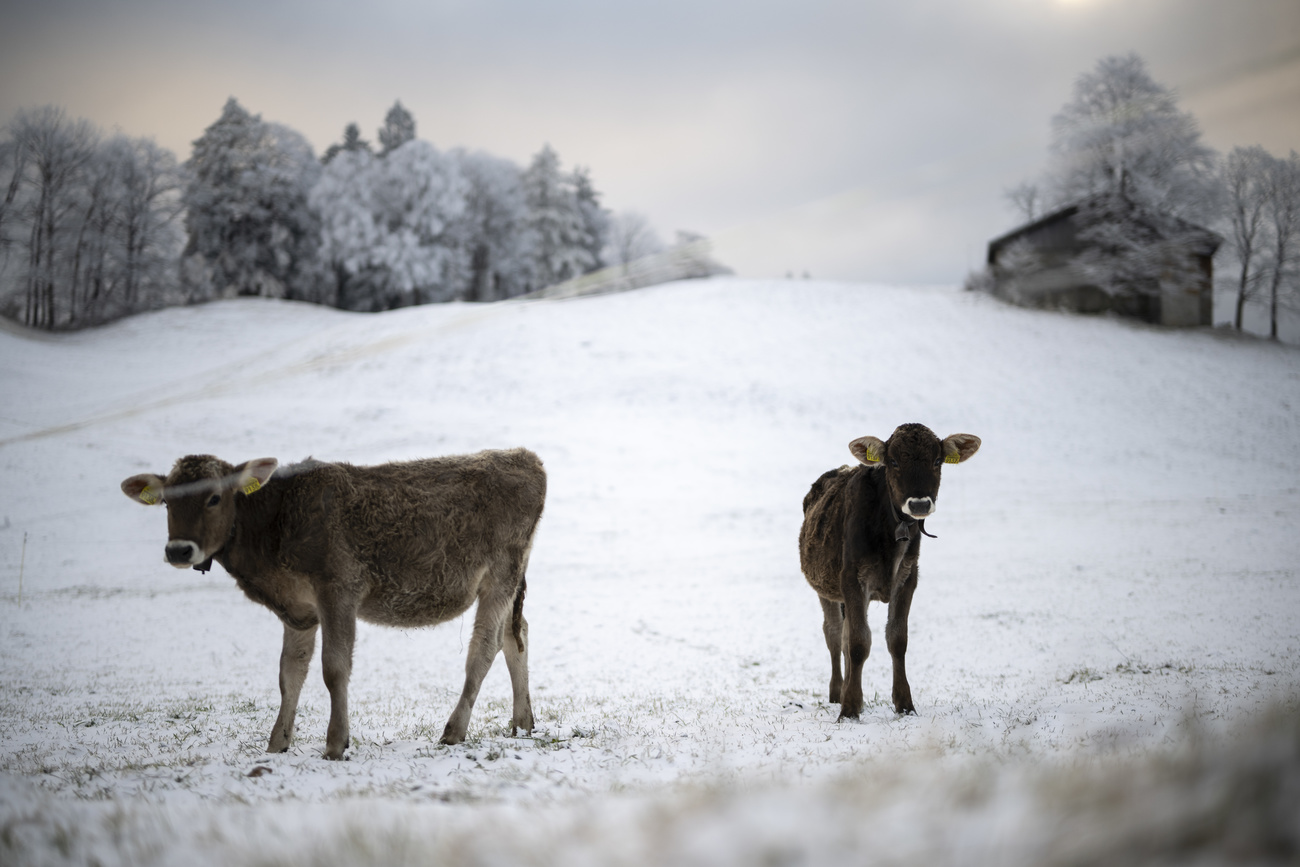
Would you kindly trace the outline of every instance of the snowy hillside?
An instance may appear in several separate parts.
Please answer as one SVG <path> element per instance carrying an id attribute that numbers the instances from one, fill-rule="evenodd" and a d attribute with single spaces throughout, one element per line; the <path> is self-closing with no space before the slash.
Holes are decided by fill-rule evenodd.
<path id="1" fill-rule="evenodd" d="M 588 299 L 420 307 L 373 315 L 250 299 L 161 312 L 61 337 L 0 331 L 0 863 L 556 863 L 818 863 L 847 852 L 853 862 L 1041 863 L 1123 844 L 1122 834 L 1066 842 L 1060 816 L 1137 821 L 1069 805 L 1061 783 L 1178 754 L 1193 732 L 1238 732 L 1279 702 L 1297 712 L 1300 655 L 1300 350 L 1205 331 L 1167 332 L 1115 320 L 1025 311 L 952 289 L 710 279 Z M 164 565 L 165 513 L 129 503 L 117 483 L 138 471 L 164 472 L 183 453 L 372 462 L 518 445 L 529 446 L 547 462 L 551 490 L 528 574 L 533 700 L 539 725 L 532 738 L 509 738 L 509 680 L 499 659 L 478 700 L 466 745 L 436 743 L 461 686 L 470 619 L 411 632 L 360 625 L 352 681 L 350 762 L 321 760 L 329 703 L 314 660 L 290 753 L 263 752 L 278 705 L 279 621 L 243 596 L 219 566 L 206 575 Z M 802 495 L 820 472 L 851 460 L 846 443 L 912 421 L 984 438 L 972 461 L 946 469 L 911 615 L 909 673 L 919 717 L 893 714 L 882 605 L 870 608 L 876 643 L 863 675 L 867 707 L 860 722 L 837 723 L 817 598 L 800 576 L 796 543 Z M 1300 728 L 1283 735 L 1225 735 L 1206 767 L 1266 767 L 1300 775 Z"/>

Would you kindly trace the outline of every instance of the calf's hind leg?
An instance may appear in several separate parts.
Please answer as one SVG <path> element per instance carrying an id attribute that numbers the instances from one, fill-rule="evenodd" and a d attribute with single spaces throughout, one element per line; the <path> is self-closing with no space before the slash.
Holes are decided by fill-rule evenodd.
<path id="1" fill-rule="evenodd" d="M 317 625 L 301 631 L 285 624 L 284 631 L 279 682 L 282 701 L 278 716 L 271 732 L 268 748 L 268 752 L 283 752 L 287 750 L 292 740 L 295 718 L 301 690 L 314 652 Z"/>
<path id="2" fill-rule="evenodd" d="M 528 673 L 528 625 L 520 610 L 518 636 L 513 633 L 513 616 L 509 628 L 503 621 L 504 649 L 507 668 L 511 679 L 513 698 L 513 709 L 511 725 L 512 737 L 520 730 L 530 732 L 535 728 L 529 692 Z M 520 594 L 525 591 L 521 583 Z"/>
<path id="3" fill-rule="evenodd" d="M 440 743 L 457 744 L 464 740 L 472 710 L 482 683 L 496 655 L 502 648 L 503 631 L 511 610 L 514 597 L 513 592 L 503 593 L 499 590 L 506 582 L 489 580 L 485 579 L 484 584 L 490 584 L 492 590 L 481 590 L 466 662 L 466 675 L 462 693 L 446 725 Z"/>
<path id="4" fill-rule="evenodd" d="M 350 742 L 348 711 L 348 692 L 356 630 L 356 604 L 350 600 L 322 595 L 321 615 L 322 635 L 322 667 L 325 684 L 331 700 L 331 708 L 326 740 L 325 759 L 341 759 Z"/>

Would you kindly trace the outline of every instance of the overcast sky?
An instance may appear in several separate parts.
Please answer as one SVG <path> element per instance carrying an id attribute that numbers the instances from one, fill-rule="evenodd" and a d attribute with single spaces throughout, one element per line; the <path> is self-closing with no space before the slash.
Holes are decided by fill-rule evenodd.
<path id="1" fill-rule="evenodd" d="M 1139 52 L 1157 81 L 1176 89 L 1215 149 L 1259 143 L 1279 155 L 1300 147 L 1300 0 L 855 0 L 657 0 L 645 3 L 527 0 L 227 0 L 189 4 L 164 0 L 0 0 L 0 123 L 20 108 L 54 103 L 111 131 L 155 138 L 182 158 L 231 95 L 252 112 L 299 130 L 322 152 L 354 120 L 371 141 L 387 109 L 399 98 L 416 118 L 418 135 L 441 148 L 481 149 L 525 163 L 547 142 L 567 165 L 588 165 L 608 208 L 644 212 L 666 239 L 680 228 L 713 237 L 719 258 L 744 275 L 952 283 L 983 261 L 985 242 L 1016 223 L 1002 190 L 1042 170 L 1051 117 L 1069 97 L 1073 80 L 1106 55 Z"/>

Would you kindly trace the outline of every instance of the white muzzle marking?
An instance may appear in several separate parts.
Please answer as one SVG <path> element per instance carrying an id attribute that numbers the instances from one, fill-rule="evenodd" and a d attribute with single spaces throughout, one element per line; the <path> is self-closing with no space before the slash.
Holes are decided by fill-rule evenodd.
<path id="1" fill-rule="evenodd" d="M 932 498 L 926 497 L 924 498 L 910 498 L 906 500 L 902 509 L 903 513 L 915 519 L 921 519 L 929 517 L 934 514 L 935 508 Z"/>
<path id="2" fill-rule="evenodd" d="M 202 562 L 203 558 L 201 546 L 189 540 L 171 540 L 166 544 L 165 555 L 165 561 L 176 568 L 183 569 Z"/>

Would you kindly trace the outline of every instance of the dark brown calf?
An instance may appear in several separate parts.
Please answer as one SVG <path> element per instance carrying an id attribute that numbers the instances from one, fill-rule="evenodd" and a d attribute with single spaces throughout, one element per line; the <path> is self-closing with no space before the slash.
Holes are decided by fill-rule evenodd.
<path id="1" fill-rule="evenodd" d="M 898 427 L 886 442 L 870 436 L 851 441 L 848 448 L 862 464 L 829 471 L 816 480 L 803 501 L 804 520 L 800 532 L 801 571 L 820 598 L 823 614 L 823 632 L 831 658 L 830 702 L 841 704 L 840 717 L 859 717 L 863 706 L 861 673 L 871 647 L 871 635 L 866 618 L 869 601 L 885 602 L 889 607 L 885 638 L 893 661 L 893 703 L 897 713 L 916 713 L 905 671 L 908 615 L 918 576 L 917 564 L 925 517 L 934 514 L 943 463 L 958 463 L 971 457 L 980 447 L 980 438 L 969 434 L 953 434 L 942 441 L 925 425 L 908 424 Z M 841 675 L 841 654 L 847 670 L 847 680 Z"/>
<path id="2" fill-rule="evenodd" d="M 281 708 L 268 742 L 270 752 L 286 751 L 292 739 L 296 709 L 319 627 L 323 674 L 332 703 L 324 756 L 340 759 L 349 744 L 347 697 L 357 619 L 400 627 L 432 625 L 456 617 L 478 602 L 462 694 L 441 737 L 449 745 L 463 741 L 479 688 L 498 651 L 504 650 L 513 690 L 512 732 L 534 728 L 528 685 L 527 624 L 522 614 L 526 566 L 546 495 L 546 475 L 540 460 L 526 448 L 365 467 L 310 461 L 277 470 L 276 459 L 261 459 L 234 466 L 209 455 L 181 457 L 166 479 L 147 473 L 125 479 L 121 489 L 132 499 L 148 505 L 167 503 L 169 534 L 165 560 L 175 567 L 207 570 L 214 559 L 226 569 L 249 598 L 273 610 L 285 625 L 280 670 Z"/>

